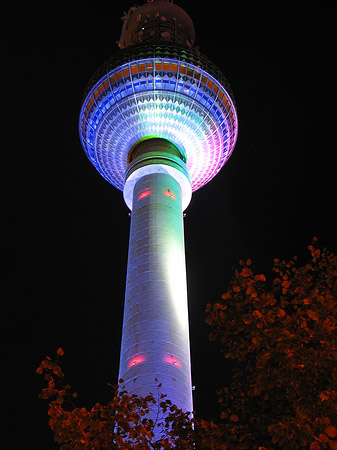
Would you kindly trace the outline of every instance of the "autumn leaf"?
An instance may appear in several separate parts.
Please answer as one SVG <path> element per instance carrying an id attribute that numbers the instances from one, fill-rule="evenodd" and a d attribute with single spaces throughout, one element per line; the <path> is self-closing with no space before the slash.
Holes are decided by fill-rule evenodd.
<path id="1" fill-rule="evenodd" d="M 278 317 L 282 318 L 286 316 L 286 311 L 284 309 L 280 308 L 278 310 L 277 316 L 278 314 Z"/>
<path id="2" fill-rule="evenodd" d="M 54 365 L 54 364 L 50 359 L 46 359 L 41 362 L 41 365 L 43 369 L 47 369 L 52 370 Z"/>
<path id="3" fill-rule="evenodd" d="M 244 267 L 241 272 L 240 274 L 244 277 L 246 278 L 250 276 L 252 272 L 251 270 L 246 267 Z"/>
<path id="4" fill-rule="evenodd" d="M 319 440 L 322 442 L 327 443 L 329 442 L 329 438 L 324 434 L 320 433 L 319 436 Z"/>
<path id="5" fill-rule="evenodd" d="M 312 310 L 309 310 L 308 309 L 307 314 L 312 320 L 317 321 L 319 320 L 319 316 L 317 312 Z"/>
<path id="6" fill-rule="evenodd" d="M 257 275 L 254 277 L 255 281 L 261 281 L 265 282 L 266 281 L 266 277 L 262 274 L 258 274 L 260 275 Z"/>
<path id="7" fill-rule="evenodd" d="M 315 441 L 311 443 L 310 446 L 310 450 L 319 450 L 321 449 L 320 444 L 316 441 Z"/>
<path id="8" fill-rule="evenodd" d="M 328 318 L 326 318 L 323 323 L 324 328 L 325 328 L 329 331 L 334 331 L 336 327 L 334 323 Z"/>
<path id="9" fill-rule="evenodd" d="M 242 319 L 245 324 L 250 324 L 252 321 L 251 315 L 245 315 Z"/>
<path id="10" fill-rule="evenodd" d="M 325 428 L 325 432 L 328 437 L 333 439 L 334 438 L 337 436 L 337 429 L 333 426 L 329 426 Z"/>
<path id="11" fill-rule="evenodd" d="M 257 310 L 254 310 L 253 315 L 253 316 L 257 318 L 261 318 L 262 316 L 261 312 Z"/>
<path id="12" fill-rule="evenodd" d="M 246 294 L 249 295 L 254 298 L 257 297 L 258 294 L 256 290 L 253 286 L 249 285 L 251 286 L 248 286 L 246 290 Z"/>
<path id="13" fill-rule="evenodd" d="M 57 396 L 56 403 L 61 404 L 64 402 L 64 398 L 60 396 L 58 398 Z"/>
<path id="14" fill-rule="evenodd" d="M 230 416 L 230 420 L 234 422 L 238 422 L 239 419 L 237 415 L 233 414 L 235 415 L 232 415 Z"/>
<path id="15" fill-rule="evenodd" d="M 56 365 L 56 366 L 53 367 L 53 373 L 58 376 L 61 377 L 63 377 L 63 373 L 61 369 L 61 367 Z"/>

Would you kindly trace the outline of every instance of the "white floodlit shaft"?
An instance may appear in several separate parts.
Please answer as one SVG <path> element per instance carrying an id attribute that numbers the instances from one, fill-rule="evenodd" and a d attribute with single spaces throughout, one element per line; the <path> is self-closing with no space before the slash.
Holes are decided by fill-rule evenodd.
<path id="1" fill-rule="evenodd" d="M 156 173 L 155 166 L 148 166 L 150 172 L 137 180 L 133 188 L 133 195 L 125 303 L 120 364 L 120 376 L 124 381 L 125 388 L 131 394 L 146 395 L 150 393 L 156 394 L 157 390 L 155 378 L 162 384 L 162 390 L 172 402 L 185 411 L 192 411 L 192 395 L 186 277 L 183 224 L 182 199 L 181 187 L 178 181 L 168 173 Z"/>

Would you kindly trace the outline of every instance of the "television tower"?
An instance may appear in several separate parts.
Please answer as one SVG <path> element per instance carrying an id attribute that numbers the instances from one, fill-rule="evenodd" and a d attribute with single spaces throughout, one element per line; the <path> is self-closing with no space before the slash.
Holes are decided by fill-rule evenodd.
<path id="1" fill-rule="evenodd" d="M 219 172 L 233 151 L 237 136 L 237 115 L 230 87 L 224 76 L 210 60 L 194 48 L 195 35 L 193 22 L 187 13 L 169 0 L 149 0 L 145 5 L 131 8 L 123 17 L 124 22 L 117 52 L 98 70 L 90 81 L 80 113 L 79 127 L 81 142 L 88 159 L 107 181 L 123 192 L 125 202 L 131 211 L 131 223 L 119 375 L 124 381 L 126 390 L 131 394 L 146 395 L 157 392 L 155 378 L 161 383 L 163 391 L 172 402 L 185 411 L 193 411 L 183 222 L 183 212 L 189 204 L 193 192 L 207 183 Z"/>

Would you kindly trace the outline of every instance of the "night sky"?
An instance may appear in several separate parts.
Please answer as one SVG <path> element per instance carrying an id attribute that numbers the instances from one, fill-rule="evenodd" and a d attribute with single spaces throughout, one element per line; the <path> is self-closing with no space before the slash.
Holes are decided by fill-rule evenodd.
<path id="1" fill-rule="evenodd" d="M 121 192 L 107 183 L 87 160 L 78 138 L 78 118 L 85 88 L 92 74 L 115 51 L 122 24 L 120 17 L 134 2 L 125 0 L 118 2 L 65 3 L 27 2 L 23 6 L 12 32 L 7 38 L 9 60 L 5 68 L 9 79 L 3 86 L 5 101 L 3 105 L 9 125 L 3 149 L 10 161 L 2 166 L 6 184 L 3 194 L 5 205 L 3 218 L 8 226 L 4 234 L 5 264 L 2 304 L 2 350 L 5 404 L 2 409 L 14 450 L 32 444 L 35 450 L 57 449 L 47 425 L 46 404 L 37 397 L 43 381 L 34 371 L 46 354 L 53 355 L 58 347 L 64 347 L 66 379 L 79 394 L 78 405 L 90 407 L 97 402 L 108 402 L 112 391 L 107 384 L 117 381 L 130 219 Z M 204 322 L 205 305 L 220 298 L 240 259 L 251 258 L 257 270 L 269 276 L 273 258 L 304 257 L 312 236 L 317 236 L 320 244 L 337 252 L 336 173 L 336 83 L 333 2 L 294 2 L 288 7 L 286 3 L 269 1 L 201 2 L 176 0 L 193 18 L 196 30 L 196 43 L 205 54 L 216 63 L 230 82 L 236 100 L 239 122 L 239 137 L 233 154 L 220 173 L 206 186 L 194 193 L 184 219 L 190 316 L 192 367 L 195 408 L 200 417 L 217 417 L 215 388 L 230 381 L 230 365 L 208 340 L 209 329 Z"/>

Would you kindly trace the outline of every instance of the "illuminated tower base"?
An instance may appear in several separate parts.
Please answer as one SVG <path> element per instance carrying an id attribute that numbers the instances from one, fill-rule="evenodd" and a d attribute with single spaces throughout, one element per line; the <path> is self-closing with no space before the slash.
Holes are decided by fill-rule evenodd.
<path id="1" fill-rule="evenodd" d="M 162 390 L 174 404 L 186 411 L 192 411 L 192 395 L 185 259 L 183 224 L 183 211 L 187 206 L 191 197 L 191 187 L 187 169 L 179 151 L 173 144 L 163 139 L 149 139 L 138 144 L 131 154 L 131 161 L 126 177 L 124 196 L 127 205 L 132 209 L 125 304 L 119 377 L 124 380 L 126 390 L 131 394 L 146 395 L 151 392 L 156 395 L 158 382 L 162 383 Z"/>

